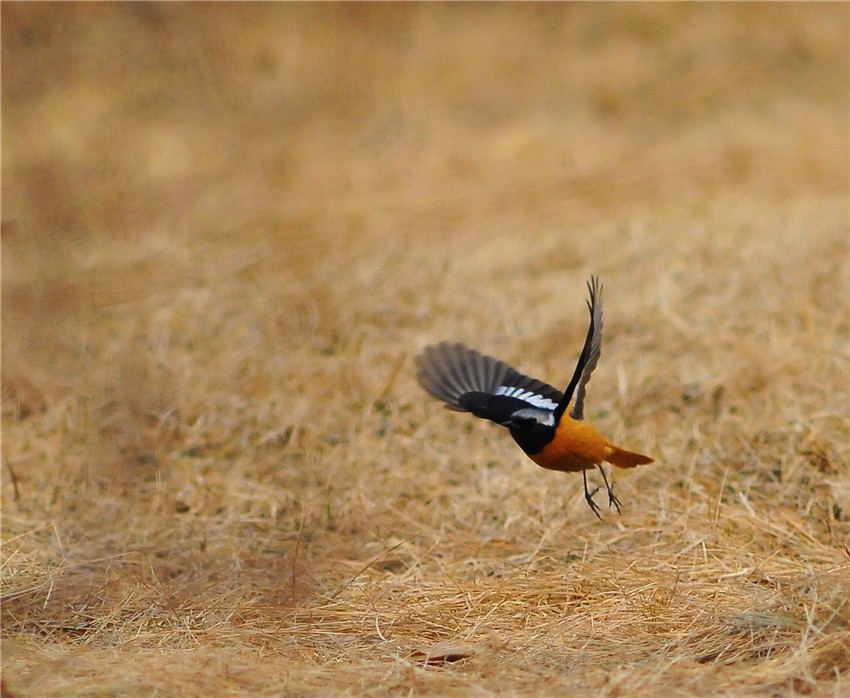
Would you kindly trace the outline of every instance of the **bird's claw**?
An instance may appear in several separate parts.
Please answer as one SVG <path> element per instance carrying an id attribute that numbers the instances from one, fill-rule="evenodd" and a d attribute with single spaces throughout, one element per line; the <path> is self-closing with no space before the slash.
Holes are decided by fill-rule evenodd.
<path id="1" fill-rule="evenodd" d="M 595 487 L 592 491 L 588 491 L 586 470 L 583 473 L 585 489 L 585 498 L 592 511 L 600 520 L 602 519 L 600 507 L 593 499 L 594 495 L 601 489 L 602 485 Z M 613 483 L 609 483 L 607 477 L 603 468 L 599 465 L 599 469 L 603 479 L 608 496 L 608 503 L 609 507 L 615 507 L 619 515 L 621 511 L 621 503 L 614 493 L 613 488 Z"/>
<path id="2" fill-rule="evenodd" d="M 599 505 L 593 500 L 593 496 L 598 492 L 601 486 L 597 486 L 592 492 L 585 491 L 585 498 L 592 511 L 596 515 L 598 519 L 602 520 L 601 511 Z"/>
<path id="3" fill-rule="evenodd" d="M 614 484 L 613 481 L 607 490 L 609 501 L 609 508 L 614 505 L 619 515 L 621 512 L 621 503 L 614 493 L 613 488 Z"/>

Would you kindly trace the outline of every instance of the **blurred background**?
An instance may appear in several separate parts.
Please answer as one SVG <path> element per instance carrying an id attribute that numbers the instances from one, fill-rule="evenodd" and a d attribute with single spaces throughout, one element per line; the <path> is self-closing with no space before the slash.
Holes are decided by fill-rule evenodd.
<path id="1" fill-rule="evenodd" d="M 325 244 L 329 235 L 378 234 L 384 238 L 467 235 L 531 224 L 537 229 L 565 228 L 615 218 L 630 207 L 704 206 L 719 190 L 776 199 L 824 190 L 845 190 L 847 159 L 836 155 L 847 142 L 847 21 L 841 6 L 780 4 L 727 6 L 661 4 L 401 5 L 319 4 L 315 5 L 13 4 L 3 6 L 3 195 L 7 241 L 14 246 L 20 236 L 52 250 L 54 261 L 77 254 L 94 238 L 129 244 L 161 234 L 196 237 L 257 231 Z M 10 277 L 19 262 L 10 254 Z"/>

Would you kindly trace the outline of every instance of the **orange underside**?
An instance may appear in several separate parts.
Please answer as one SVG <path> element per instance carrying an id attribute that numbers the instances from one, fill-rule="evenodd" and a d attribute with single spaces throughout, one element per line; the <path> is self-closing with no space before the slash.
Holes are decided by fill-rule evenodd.
<path id="1" fill-rule="evenodd" d="M 541 452 L 530 456 L 535 463 L 546 469 L 570 472 L 576 472 L 593 468 L 605 461 L 622 468 L 629 468 L 653 462 L 652 458 L 616 447 L 587 424 L 564 415 L 558 426 L 555 437 Z"/>

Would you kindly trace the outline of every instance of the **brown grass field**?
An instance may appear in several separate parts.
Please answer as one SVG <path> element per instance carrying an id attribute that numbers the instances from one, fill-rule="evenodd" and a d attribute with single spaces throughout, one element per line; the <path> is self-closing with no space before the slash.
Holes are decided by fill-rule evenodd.
<path id="1" fill-rule="evenodd" d="M 850 8 L 845 4 L 549 4 L 545 5 L 15 4 L 2 5 L 2 668 L 4 696 L 791 696 L 850 696 L 850 68 Z M 581 477 L 536 468 L 500 427 L 443 409 L 417 386 L 413 358 L 432 341 L 462 341 L 562 388 L 569 380 L 586 331 L 585 282 L 593 272 L 606 284 L 603 357 L 588 390 L 587 419 L 617 444 L 655 456 L 656 464 L 614 473 L 624 512 L 596 519 L 583 500 Z"/>

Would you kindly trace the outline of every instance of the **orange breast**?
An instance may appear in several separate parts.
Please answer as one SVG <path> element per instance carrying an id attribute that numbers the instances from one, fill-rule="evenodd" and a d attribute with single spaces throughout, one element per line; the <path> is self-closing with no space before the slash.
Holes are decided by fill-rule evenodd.
<path id="1" fill-rule="evenodd" d="M 570 472 L 574 472 L 591 469 L 606 460 L 608 441 L 587 424 L 573 419 L 565 414 L 558 425 L 554 439 L 539 453 L 529 456 L 535 463 L 546 469 Z"/>

